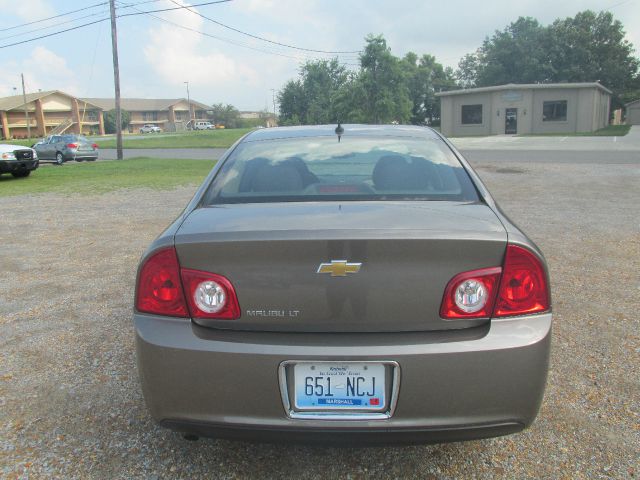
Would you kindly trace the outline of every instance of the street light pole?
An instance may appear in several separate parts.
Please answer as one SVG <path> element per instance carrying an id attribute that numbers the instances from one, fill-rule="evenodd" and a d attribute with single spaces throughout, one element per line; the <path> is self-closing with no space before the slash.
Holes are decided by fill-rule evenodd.
<path id="1" fill-rule="evenodd" d="M 271 91 L 272 91 L 272 95 L 273 107 L 274 117 L 276 117 L 277 116 L 276 111 L 276 106 L 275 93 L 275 89 L 272 88 Z"/>
<path id="2" fill-rule="evenodd" d="M 189 82 L 185 80 L 184 84 L 186 84 L 187 91 L 188 105 L 188 111 L 189 119 L 188 123 L 190 123 L 192 119 L 191 106 L 190 101 Z"/>
<path id="3" fill-rule="evenodd" d="M 23 97 L 25 112 L 25 118 L 27 126 L 28 136 L 29 140 L 31 138 L 30 119 L 29 120 L 27 101 L 26 93 L 25 89 L 24 74 L 21 74 L 22 84 Z"/>

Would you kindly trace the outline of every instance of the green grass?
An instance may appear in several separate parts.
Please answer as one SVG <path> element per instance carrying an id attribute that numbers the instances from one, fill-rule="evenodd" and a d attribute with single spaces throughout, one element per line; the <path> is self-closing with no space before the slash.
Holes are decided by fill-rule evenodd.
<path id="1" fill-rule="evenodd" d="M 0 197 L 49 192 L 71 194 L 75 193 L 88 194 L 103 193 L 125 188 L 149 188 L 159 190 L 168 189 L 184 185 L 197 185 L 202 182 L 215 163 L 207 160 L 167 159 L 147 158 L 142 157 L 118 161 L 66 163 L 62 166 L 43 166 L 32 172 L 30 176 L 25 178 L 15 178 L 9 174 L 0 175 Z"/>
<path id="2" fill-rule="evenodd" d="M 30 147 L 40 140 L 39 136 L 38 138 L 25 139 L 13 140 L 0 140 L 0 143 L 4 144 L 8 144 L 24 146 Z"/>
<path id="3" fill-rule="evenodd" d="M 630 131 L 631 125 L 610 125 L 606 127 L 592 132 L 583 132 L 555 133 L 523 134 L 517 136 L 587 136 L 624 136 Z"/>
<path id="4" fill-rule="evenodd" d="M 238 128 L 236 129 L 220 129 L 204 131 L 194 131 L 175 133 L 147 134 L 142 138 L 130 138 L 125 134 L 123 138 L 123 148 L 138 149 L 147 148 L 151 149 L 182 148 L 228 148 L 237 140 L 244 135 L 254 129 L 252 128 Z M 89 139 L 96 142 L 100 148 L 107 148 L 111 149 L 116 148 L 116 138 L 111 136 L 104 138 L 97 136 L 90 136 Z M 26 146 L 31 146 L 41 139 L 39 138 L 14 140 L 0 140 L 0 143 L 5 143 Z"/>
<path id="5" fill-rule="evenodd" d="M 147 134 L 142 138 L 123 138 L 123 147 L 135 149 L 142 148 L 228 148 L 237 140 L 253 129 L 247 128 L 242 129 L 223 129 L 165 134 Z M 116 142 L 115 138 L 103 139 L 96 139 L 100 148 L 116 148 Z"/>

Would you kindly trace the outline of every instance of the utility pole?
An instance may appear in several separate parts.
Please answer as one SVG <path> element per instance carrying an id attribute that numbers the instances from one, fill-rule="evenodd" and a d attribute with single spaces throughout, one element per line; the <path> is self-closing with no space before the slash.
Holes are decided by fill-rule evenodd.
<path id="1" fill-rule="evenodd" d="M 22 84 L 23 97 L 25 113 L 25 118 L 27 127 L 28 135 L 29 140 L 31 137 L 30 121 L 28 113 L 27 99 L 26 95 L 24 78 L 24 74 L 22 72 L 21 76 Z"/>
<path id="2" fill-rule="evenodd" d="M 123 159 L 122 130 L 121 105 L 120 92 L 119 66 L 118 61 L 117 36 L 115 6 L 115 0 L 110 0 L 111 31 L 112 41 L 113 67 L 114 73 L 115 95 L 116 125 L 116 135 L 117 157 L 118 161 Z"/>

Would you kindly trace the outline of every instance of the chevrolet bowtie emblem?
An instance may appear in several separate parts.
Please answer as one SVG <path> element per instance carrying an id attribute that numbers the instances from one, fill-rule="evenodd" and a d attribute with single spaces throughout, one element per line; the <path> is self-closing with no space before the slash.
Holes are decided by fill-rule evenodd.
<path id="1" fill-rule="evenodd" d="M 343 277 L 350 273 L 358 273 L 362 265 L 361 263 L 349 263 L 345 260 L 333 260 L 329 263 L 321 263 L 316 273 L 330 273 L 333 278 L 339 276 Z"/>

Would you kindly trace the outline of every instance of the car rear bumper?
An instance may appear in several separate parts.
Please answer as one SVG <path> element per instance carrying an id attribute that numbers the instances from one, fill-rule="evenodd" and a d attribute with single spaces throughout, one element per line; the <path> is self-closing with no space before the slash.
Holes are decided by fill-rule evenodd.
<path id="1" fill-rule="evenodd" d="M 9 173 L 21 171 L 34 170 L 38 168 L 39 164 L 39 160 L 4 160 L 0 161 L 0 173 Z"/>
<path id="2" fill-rule="evenodd" d="M 552 314 L 493 321 L 489 327 L 444 335 L 440 333 L 366 334 L 294 334 L 239 332 L 208 329 L 183 320 L 136 314 L 134 320 L 136 330 L 139 372 L 146 402 L 154 418 L 164 426 L 190 434 L 261 440 L 372 444 L 444 442 L 511 434 L 525 428 L 535 419 L 542 399 L 547 376 Z M 283 363 L 291 360 L 380 361 L 397 362 L 401 371 L 396 407 L 389 419 L 352 419 L 292 418 L 285 406 L 279 370 Z"/>
<path id="3" fill-rule="evenodd" d="M 84 159 L 92 158 L 93 159 L 98 159 L 98 151 L 78 151 L 74 152 L 68 151 L 62 154 L 65 161 L 71 160 Z"/>

